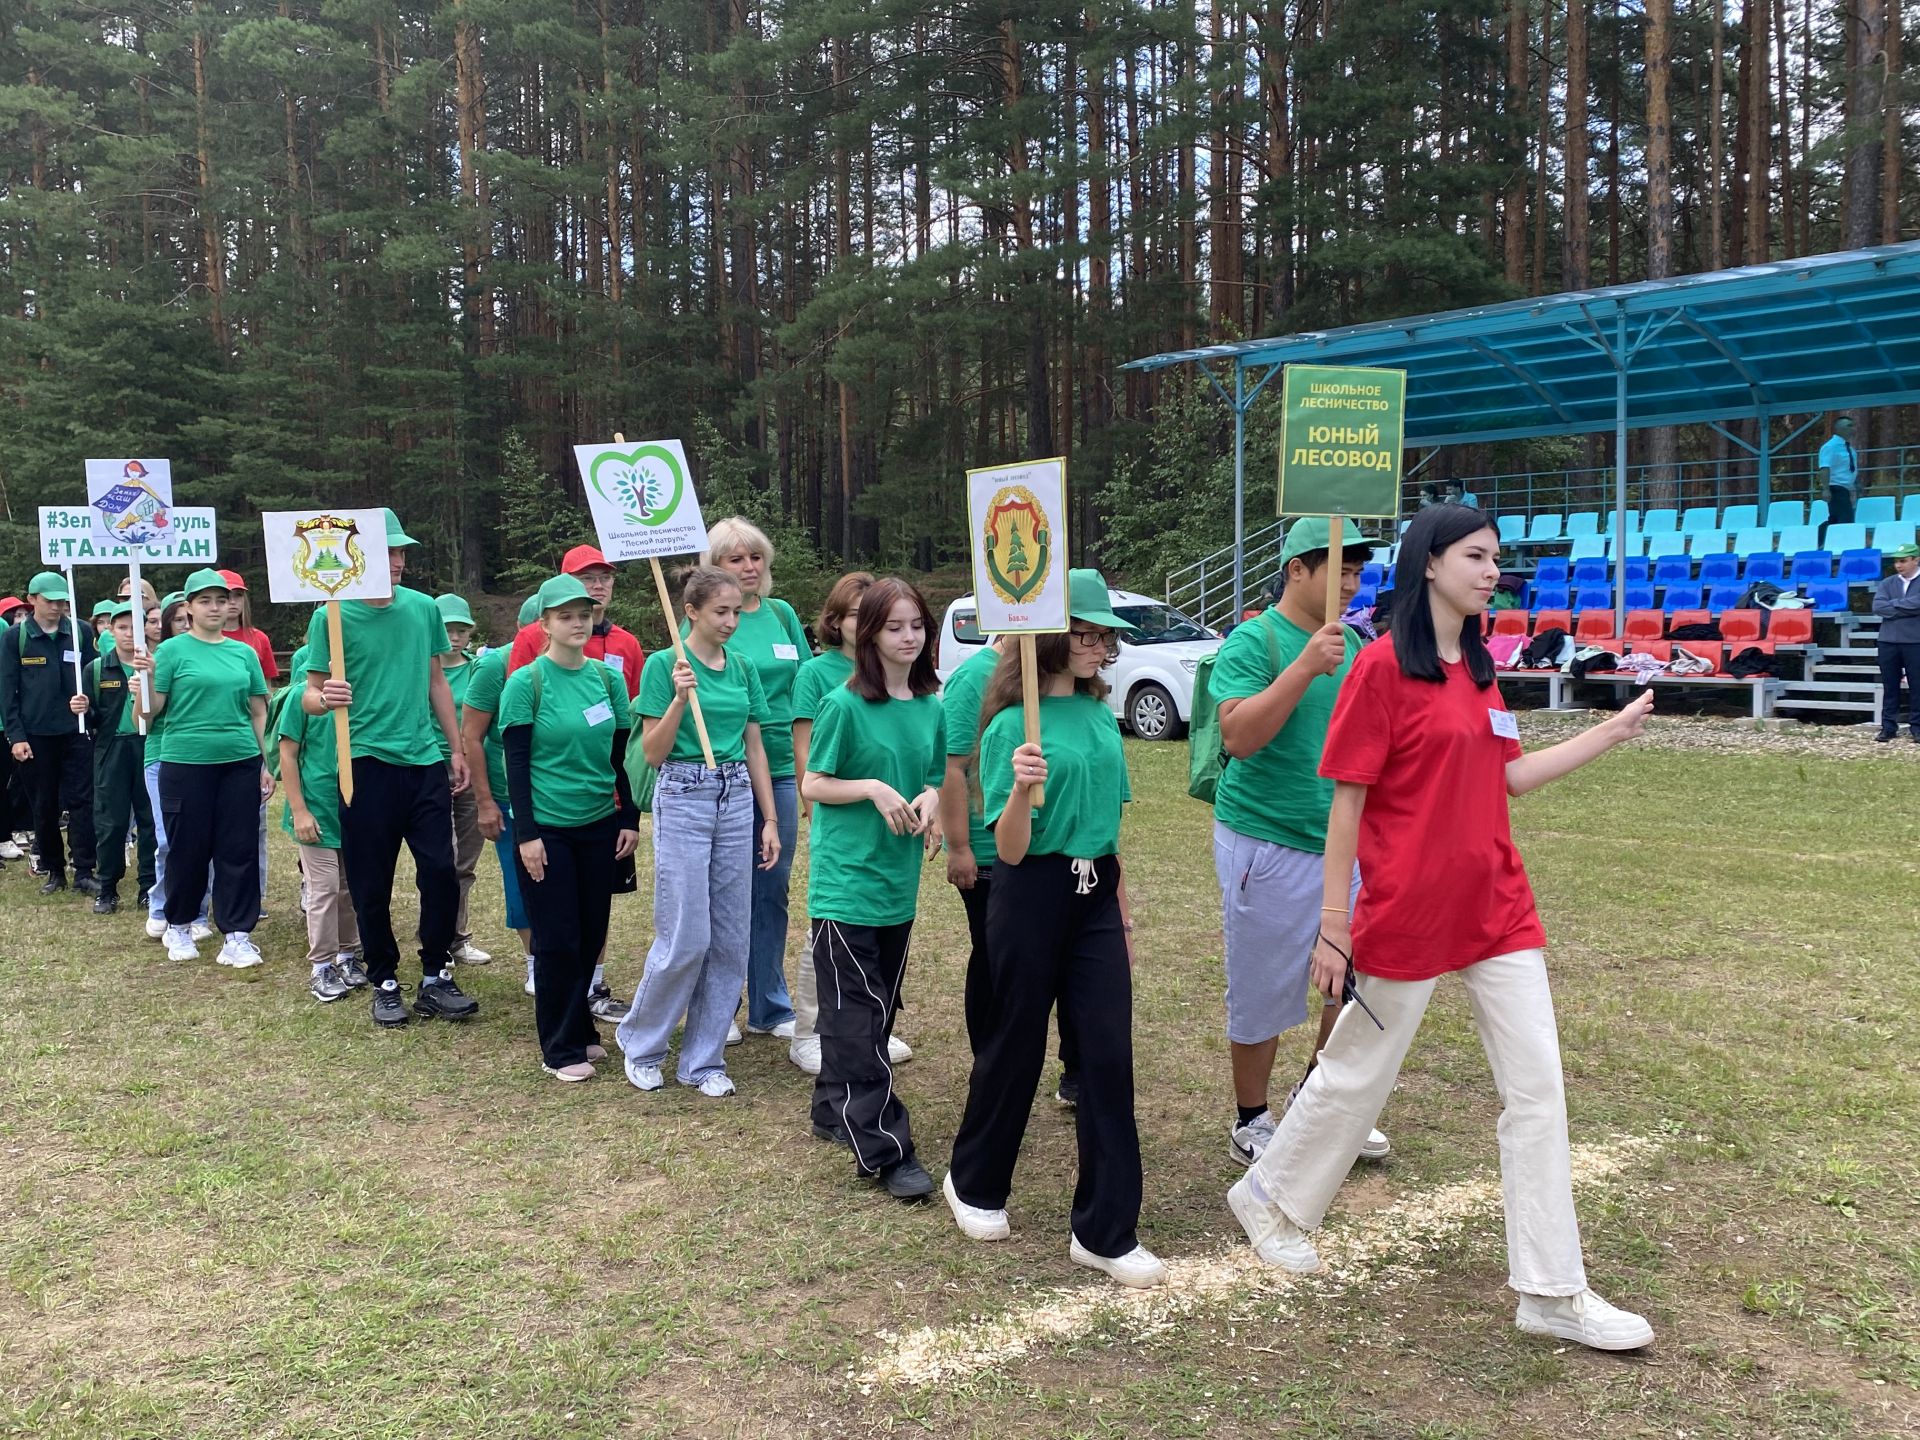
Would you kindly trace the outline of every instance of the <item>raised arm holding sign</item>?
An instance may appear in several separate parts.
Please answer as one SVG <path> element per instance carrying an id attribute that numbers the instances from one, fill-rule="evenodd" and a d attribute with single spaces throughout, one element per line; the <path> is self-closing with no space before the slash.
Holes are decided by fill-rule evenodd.
<path id="1" fill-rule="evenodd" d="M 649 561 L 668 634 L 677 660 L 685 662 L 686 655 L 659 558 L 697 552 L 706 548 L 706 528 L 680 440 L 639 442 L 630 446 L 618 431 L 612 445 L 575 445 L 574 452 L 604 556 L 611 562 L 644 558 Z M 707 770 L 718 769 L 696 689 L 688 699 Z"/>

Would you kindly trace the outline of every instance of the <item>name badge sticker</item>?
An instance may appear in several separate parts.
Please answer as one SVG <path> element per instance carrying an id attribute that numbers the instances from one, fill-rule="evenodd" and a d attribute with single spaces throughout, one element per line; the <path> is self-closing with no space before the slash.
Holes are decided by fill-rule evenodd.
<path id="1" fill-rule="evenodd" d="M 603 662 L 617 674 L 624 675 L 624 656 L 610 653 L 603 656 Z"/>
<path id="2" fill-rule="evenodd" d="M 1518 722 L 1512 713 L 1503 709 L 1490 709 L 1488 713 L 1492 731 L 1495 736 L 1508 739 L 1519 740 Z"/>
<path id="3" fill-rule="evenodd" d="M 71 664 L 77 661 L 79 657 L 76 651 L 69 649 L 62 652 L 62 659 L 63 663 Z"/>
<path id="4" fill-rule="evenodd" d="M 612 721 L 613 713 L 610 702 L 603 700 L 583 711 L 583 718 L 591 728 Z"/>
<path id="5" fill-rule="evenodd" d="M 799 658 L 797 646 L 791 643 L 774 643 L 771 648 L 774 659 L 789 661 L 797 661 Z"/>

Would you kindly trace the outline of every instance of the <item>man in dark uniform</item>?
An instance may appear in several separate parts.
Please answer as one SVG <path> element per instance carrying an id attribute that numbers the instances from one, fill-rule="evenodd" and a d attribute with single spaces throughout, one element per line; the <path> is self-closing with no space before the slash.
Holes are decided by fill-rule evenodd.
<path id="1" fill-rule="evenodd" d="M 0 709 L 13 760 L 25 768 L 27 789 L 32 799 L 37 849 L 47 875 L 43 895 L 67 889 L 66 854 L 59 823 L 63 807 L 68 812 L 75 888 L 89 894 L 97 893 L 92 797 L 92 741 L 77 718 L 84 715 L 88 704 L 76 685 L 76 656 L 91 658 L 92 638 L 81 639 L 69 618 L 70 595 L 62 575 L 45 571 L 33 577 L 28 590 L 33 612 L 8 632 L 0 652 Z"/>
<path id="2" fill-rule="evenodd" d="M 117 603 L 108 615 L 115 648 L 90 662 L 86 669 L 86 691 L 90 702 L 89 721 L 96 737 L 94 772 L 94 822 L 97 836 L 106 843 L 98 868 L 99 891 L 92 906 L 96 914 L 112 914 L 118 909 L 118 886 L 126 871 L 125 837 L 131 819 L 137 826 L 138 904 L 144 908 L 155 880 L 156 839 L 152 809 L 145 781 L 145 738 L 138 725 L 137 661 L 134 645 L 135 606 L 125 601 Z"/>

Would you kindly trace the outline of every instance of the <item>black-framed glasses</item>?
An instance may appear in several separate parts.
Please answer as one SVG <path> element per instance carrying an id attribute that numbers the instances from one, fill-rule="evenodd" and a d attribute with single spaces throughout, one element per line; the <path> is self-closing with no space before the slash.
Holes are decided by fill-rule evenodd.
<path id="1" fill-rule="evenodd" d="M 1117 633 L 1103 629 L 1092 630 L 1074 630 L 1069 632 L 1072 645 L 1076 648 L 1084 650 L 1094 650 L 1098 649 L 1113 650 L 1117 648 Z"/>

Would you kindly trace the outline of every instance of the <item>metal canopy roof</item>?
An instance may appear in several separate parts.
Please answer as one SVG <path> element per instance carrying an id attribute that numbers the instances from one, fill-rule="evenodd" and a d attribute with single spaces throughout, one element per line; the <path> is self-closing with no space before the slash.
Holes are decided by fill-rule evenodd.
<path id="1" fill-rule="evenodd" d="M 1228 362 L 1241 374 L 1294 362 L 1386 366 L 1408 371 L 1406 446 L 1422 447 L 1771 415 L 1920 403 L 1920 241 L 1314 332 L 1170 352 L 1133 361 L 1123 368 L 1148 370 L 1186 363 Z M 1619 407 L 1620 356 L 1625 356 L 1625 415 Z"/>

